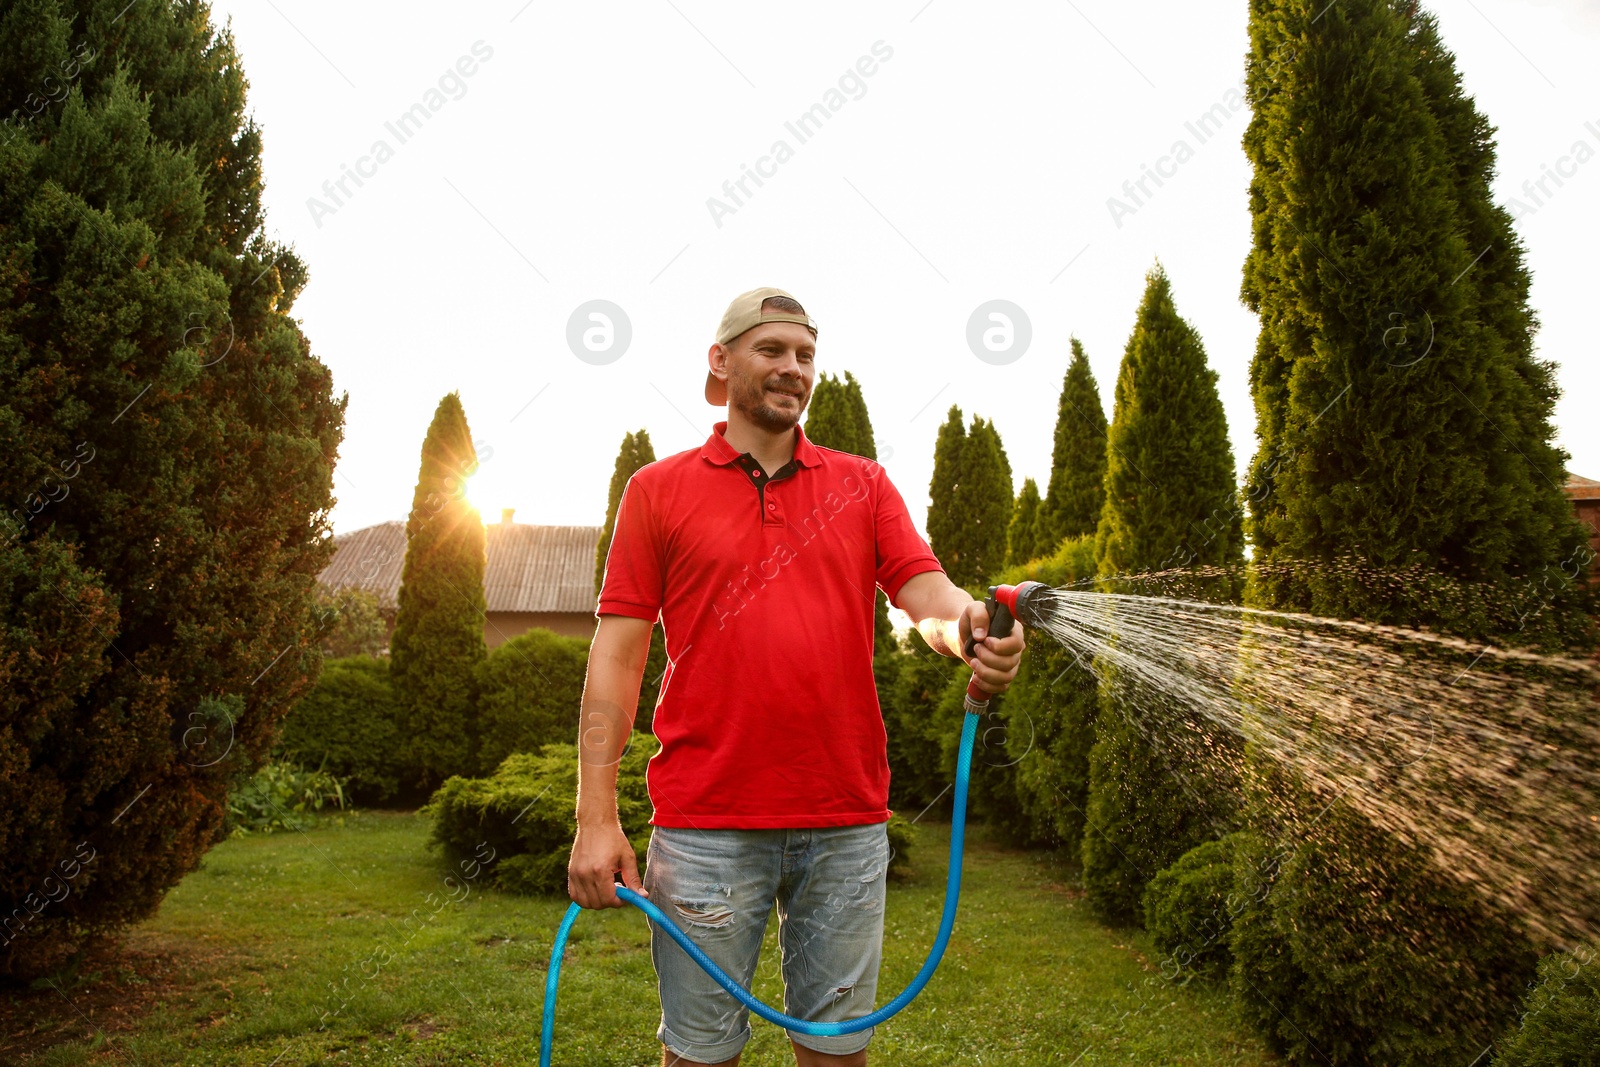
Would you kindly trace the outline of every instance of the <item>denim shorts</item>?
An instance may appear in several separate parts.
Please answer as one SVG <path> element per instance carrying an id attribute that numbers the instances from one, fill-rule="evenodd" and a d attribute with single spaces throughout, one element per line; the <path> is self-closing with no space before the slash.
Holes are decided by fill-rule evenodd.
<path id="1" fill-rule="evenodd" d="M 761 946 L 773 904 L 778 911 L 785 1014 L 810 1021 L 842 1021 L 870 1014 L 874 1006 L 883 935 L 886 871 L 890 853 L 885 822 L 871 825 L 785 830 L 702 830 L 654 827 L 643 882 L 651 898 L 719 966 L 746 989 L 756 973 Z M 749 1010 L 718 986 L 670 937 L 652 925 L 651 952 L 659 983 L 663 1017 L 656 1035 L 671 1052 L 693 1061 L 712 1064 L 737 1056 L 750 1037 Z M 865 1049 L 873 1033 L 871 1029 L 854 1034 L 823 1038 L 787 1031 L 794 1042 L 825 1054 L 846 1055 Z"/>

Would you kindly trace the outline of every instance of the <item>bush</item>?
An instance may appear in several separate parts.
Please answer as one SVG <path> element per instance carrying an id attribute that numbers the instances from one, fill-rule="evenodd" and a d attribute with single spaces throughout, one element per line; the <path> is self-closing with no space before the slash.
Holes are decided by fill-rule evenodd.
<path id="1" fill-rule="evenodd" d="M 1528 998 L 1519 1026 L 1506 1039 L 1494 1062 L 1497 1067 L 1600 1067 L 1600 962 L 1594 945 L 1548 956 L 1539 963 L 1538 980 Z"/>
<path id="2" fill-rule="evenodd" d="M 1087 808 L 1089 751 L 1093 745 L 1099 704 L 1097 682 L 1088 664 L 1047 634 L 1028 630 L 1027 647 L 1019 673 L 998 709 L 1005 723 L 1005 745 L 1012 761 L 1019 837 L 1028 843 L 1064 847 L 1076 855 L 1082 839 Z M 1093 534 L 1063 541 L 1052 556 L 1009 568 L 998 577 L 997 585 L 1036 581 L 1051 587 L 1072 585 L 1096 574 Z"/>
<path id="3" fill-rule="evenodd" d="M 402 784 L 414 777 L 404 765 L 398 725 L 400 712 L 390 682 L 387 662 L 362 655 L 327 661 L 317 686 L 287 714 L 277 747 L 284 758 L 308 766 L 319 766 L 347 780 L 352 796 L 366 802 L 380 802 L 396 796 Z"/>
<path id="4" fill-rule="evenodd" d="M 915 846 L 917 838 L 917 830 L 914 824 L 896 812 L 888 819 L 887 834 L 890 850 L 890 856 L 887 873 L 890 878 L 909 875 L 911 871 L 910 858 L 911 849 Z"/>
<path id="5" fill-rule="evenodd" d="M 1508 920 L 1487 910 L 1477 891 L 1435 868 L 1430 858 L 1408 848 L 1337 804 L 1319 816 L 1308 804 L 1269 834 L 1261 824 L 1236 844 L 1235 880 L 1243 905 L 1232 921 L 1230 983 L 1241 1013 L 1289 1062 L 1335 1066 L 1377 1064 L 1405 1067 L 1471 1061 L 1510 1021 L 1519 993 L 1535 972 L 1536 958 Z"/>
<path id="6" fill-rule="evenodd" d="M 253 832 L 271 833 L 275 831 L 303 829 L 315 822 L 312 815 L 330 804 L 340 809 L 345 807 L 345 781 L 323 770 L 306 770 L 288 761 L 272 761 L 262 765 L 255 774 L 242 780 L 230 793 L 225 830 L 230 837 L 241 837 Z"/>
<path id="7" fill-rule="evenodd" d="M 1227 944 L 1234 901 L 1234 850 L 1237 834 L 1201 844 L 1183 855 L 1176 863 L 1157 874 L 1146 887 L 1143 898 L 1145 925 L 1157 947 L 1168 955 L 1179 970 L 1190 969 L 1208 978 L 1224 974 L 1232 958 Z"/>
<path id="8" fill-rule="evenodd" d="M 937 710 L 947 684 L 962 670 L 959 661 L 932 652 L 919 634 L 912 633 L 905 640 L 905 651 L 894 654 L 894 684 L 888 700 L 883 704 L 890 770 L 890 807 L 919 812 L 941 798 L 950 782 L 943 769 L 943 748 Z"/>
<path id="9" fill-rule="evenodd" d="M 451 777 L 442 785 L 422 812 L 433 820 L 431 841 L 452 865 L 480 860 L 487 862 L 492 882 L 508 892 L 531 894 L 557 894 L 566 892 L 568 860 L 576 830 L 575 808 L 577 760 L 576 744 L 546 744 L 539 752 L 510 754 L 488 778 Z M 645 781 L 645 763 L 660 747 L 652 735 L 635 732 L 618 768 L 618 814 L 642 867 L 649 838 L 651 807 Z"/>
<path id="10" fill-rule="evenodd" d="M 535 753 L 548 744 L 576 741 L 589 641 L 560 635 L 537 627 L 491 650 L 480 670 L 479 735 L 476 767 L 479 774 L 490 775 L 513 753 Z"/>
<path id="11" fill-rule="evenodd" d="M 33 911 L 25 932 L 0 944 L 0 976 L 23 981 L 50 973 L 90 942 L 148 918 L 219 837 L 237 770 L 265 759 L 280 717 L 313 685 L 324 658 L 312 642 L 315 577 L 334 555 L 328 517 L 346 399 L 333 397 L 331 372 L 316 358 L 291 309 L 308 276 L 304 262 L 270 238 L 262 201 L 262 130 L 252 118 L 246 76 L 232 37 L 204 4 L 138 4 L 115 13 L 86 0 L 5 5 L 0 18 L 0 85 L 8 102 L 33 89 L 39 106 L 0 136 L 0 389 L 0 707 L 0 913 L 30 912 L 46 880 L 92 854 L 69 896 Z M 58 88 L 49 107 L 38 94 L 47 80 Z"/>
<path id="12" fill-rule="evenodd" d="M 393 610 L 384 608 L 377 594 L 357 586 L 348 586 L 333 590 L 320 587 L 317 594 L 318 627 L 323 655 L 334 658 L 357 656 L 378 657 L 387 654 L 389 621 L 393 618 Z"/>

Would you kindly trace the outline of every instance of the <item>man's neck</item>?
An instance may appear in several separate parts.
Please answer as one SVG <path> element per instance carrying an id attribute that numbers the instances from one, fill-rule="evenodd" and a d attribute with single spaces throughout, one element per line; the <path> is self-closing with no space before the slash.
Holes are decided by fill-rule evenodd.
<path id="1" fill-rule="evenodd" d="M 797 441 L 797 434 L 795 428 L 775 433 L 757 425 L 730 406 L 724 438 L 739 453 L 749 452 L 769 475 L 789 462 L 793 457 Z"/>

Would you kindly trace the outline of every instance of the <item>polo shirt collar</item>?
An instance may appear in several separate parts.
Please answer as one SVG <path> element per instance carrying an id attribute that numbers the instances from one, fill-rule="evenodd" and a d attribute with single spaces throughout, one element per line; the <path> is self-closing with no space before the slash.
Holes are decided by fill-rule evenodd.
<path id="1" fill-rule="evenodd" d="M 726 421 L 719 421 L 714 426 L 713 431 L 700 451 L 701 457 L 717 465 L 726 465 L 737 460 L 741 455 L 726 439 L 724 434 L 728 425 Z M 796 440 L 794 460 L 806 467 L 816 467 L 822 462 L 816 446 L 809 441 L 800 425 L 795 426 Z"/>

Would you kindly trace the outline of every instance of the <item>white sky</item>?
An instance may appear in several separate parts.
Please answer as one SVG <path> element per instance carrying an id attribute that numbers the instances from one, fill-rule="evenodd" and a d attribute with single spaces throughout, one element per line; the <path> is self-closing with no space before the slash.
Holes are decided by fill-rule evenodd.
<path id="1" fill-rule="evenodd" d="M 955 0 L 769 5 L 652 0 L 615 5 L 496 2 L 369 4 L 216 0 L 215 18 L 231 20 L 250 84 L 249 105 L 264 129 L 268 228 L 307 259 L 313 279 L 294 310 L 351 405 L 336 480 L 338 533 L 405 515 L 423 435 L 440 396 L 460 389 L 475 437 L 489 448 L 474 494 L 490 520 L 509 505 L 525 523 L 600 524 L 612 462 L 624 433 L 647 427 L 659 456 L 698 446 L 720 414 L 700 398 L 710 334 L 734 294 L 764 284 L 790 289 L 820 323 L 818 370 L 851 371 L 862 381 L 885 465 L 920 523 L 925 513 L 935 433 L 951 402 L 996 421 L 1017 477 L 1047 478 L 1055 406 L 1072 333 L 1083 339 L 1107 407 L 1146 271 L 1159 256 L 1218 373 L 1239 468 L 1255 448 L 1248 371 L 1257 325 L 1237 297 L 1249 236 L 1242 108 L 1203 144 L 1185 128 L 1239 85 L 1246 46 L 1244 0 L 959 4 Z M 1438 0 L 1432 6 L 1478 104 L 1498 127 L 1502 200 L 1584 142 L 1600 155 L 1600 1 Z M 1574 472 L 1600 477 L 1592 334 L 1600 159 L 1589 160 L 1518 224 L 1530 254 L 1542 354 L 1561 363 L 1557 424 Z M 1017 304 L 1032 321 L 1031 347 L 1005 366 L 979 360 L 966 343 L 969 316 L 994 298 Z M 606 365 L 579 359 L 567 345 L 567 322 L 579 305 L 600 298 L 623 308 L 632 326 L 629 348 Z M 786 129 L 878 43 L 892 53 L 805 144 Z M 1106 203 L 1182 138 L 1195 152 L 1119 228 Z M 405 144 L 387 129 L 478 43 L 493 55 L 446 89 L 445 102 Z M 783 139 L 794 153 L 718 227 L 706 202 Z M 332 213 L 314 219 L 307 202 L 384 139 L 394 153 Z"/>

